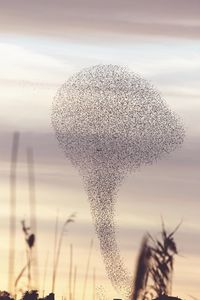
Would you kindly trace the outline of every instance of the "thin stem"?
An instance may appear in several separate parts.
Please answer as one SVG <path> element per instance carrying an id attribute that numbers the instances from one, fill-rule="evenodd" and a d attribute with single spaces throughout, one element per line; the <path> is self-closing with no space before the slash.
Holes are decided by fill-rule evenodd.
<path id="1" fill-rule="evenodd" d="M 13 137 L 11 155 L 10 177 L 10 236 L 9 255 L 9 259 L 8 280 L 8 289 L 11 294 L 14 292 L 13 289 L 14 278 L 15 270 L 15 251 L 16 231 L 16 171 L 18 154 L 19 144 L 19 140 L 20 136 L 19 132 L 14 132 Z"/>

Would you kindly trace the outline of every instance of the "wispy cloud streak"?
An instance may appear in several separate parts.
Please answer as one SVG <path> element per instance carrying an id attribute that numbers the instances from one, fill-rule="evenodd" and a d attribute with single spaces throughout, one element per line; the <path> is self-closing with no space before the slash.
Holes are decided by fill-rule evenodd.
<path id="1" fill-rule="evenodd" d="M 162 36 L 173 36 L 185 38 L 200 38 L 200 23 L 199 18 L 200 2 L 196 0 L 189 1 L 185 0 L 166 1 L 162 0 L 151 0 L 131 1 L 127 0 L 95 1 L 89 0 L 85 1 L 77 0 L 73 1 L 65 0 L 53 1 L 55 0 L 32 1 L 18 0 L 20 1 L 2 0 L 1 5 L 0 20 L 1 32 L 11 32 L 57 36 L 79 38 L 83 35 L 100 33 L 106 35 L 111 33 L 118 34 L 132 34 Z"/>

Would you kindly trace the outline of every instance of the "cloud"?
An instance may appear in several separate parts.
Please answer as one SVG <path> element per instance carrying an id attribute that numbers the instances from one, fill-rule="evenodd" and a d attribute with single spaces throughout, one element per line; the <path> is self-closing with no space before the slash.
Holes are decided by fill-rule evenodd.
<path id="1" fill-rule="evenodd" d="M 21 0 L 17 1 L 7 0 L 2 0 L 1 5 L 0 20 L 1 32 L 5 32 L 40 35 L 58 36 L 76 38 L 86 37 L 88 34 L 94 37 L 97 33 L 99 39 L 102 33 L 105 36 L 110 34 L 123 35 L 130 34 L 160 36 L 172 36 L 187 38 L 200 38 L 200 23 L 199 18 L 200 2 L 197 0 L 176 0 L 172 1 L 158 0 L 144 0 L 136 1 L 124 0 L 96 1 L 88 0 L 84 1 L 80 0 L 56 0 L 31 1 Z"/>

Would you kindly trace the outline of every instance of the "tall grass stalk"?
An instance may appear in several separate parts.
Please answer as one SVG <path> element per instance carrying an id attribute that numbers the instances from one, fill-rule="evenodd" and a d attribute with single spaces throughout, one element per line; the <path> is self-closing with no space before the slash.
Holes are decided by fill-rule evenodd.
<path id="1" fill-rule="evenodd" d="M 64 223 L 61 229 L 60 235 L 58 241 L 58 245 L 57 245 L 55 261 L 54 269 L 53 274 L 52 291 L 53 293 L 55 290 L 56 278 L 57 274 L 57 270 L 59 262 L 60 255 L 62 244 L 63 239 L 66 228 L 69 223 L 74 222 L 75 214 L 73 214 L 69 216 L 69 217 Z"/>
<path id="2" fill-rule="evenodd" d="M 12 295 L 14 291 L 15 264 L 15 254 L 16 232 L 16 173 L 17 163 L 19 144 L 19 140 L 20 136 L 19 132 L 14 132 L 13 137 L 11 153 L 11 157 L 10 176 L 10 227 L 9 231 L 10 231 L 9 252 L 9 257 L 8 278 L 8 290 Z"/>

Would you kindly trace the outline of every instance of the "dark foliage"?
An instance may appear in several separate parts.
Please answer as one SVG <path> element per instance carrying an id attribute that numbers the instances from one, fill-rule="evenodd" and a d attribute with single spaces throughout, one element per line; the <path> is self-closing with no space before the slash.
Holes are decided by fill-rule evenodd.
<path id="1" fill-rule="evenodd" d="M 151 254 L 150 249 L 148 245 L 148 240 L 146 236 L 143 240 L 139 255 L 137 265 L 135 278 L 134 283 L 134 288 L 133 290 L 134 292 L 131 299 L 136 300 L 140 298 L 140 293 L 145 289 L 147 282 L 148 278 L 149 266 L 149 261 L 151 258 Z"/>
<path id="2" fill-rule="evenodd" d="M 54 300 L 55 298 L 55 294 L 53 293 L 51 293 L 42 299 L 47 300 Z"/>
<path id="3" fill-rule="evenodd" d="M 0 300 L 15 300 L 11 297 L 10 293 L 9 293 L 5 291 L 0 291 Z"/>
<path id="4" fill-rule="evenodd" d="M 39 294 L 37 290 L 32 290 L 30 291 L 26 291 L 22 296 L 21 300 L 54 300 L 55 298 L 55 297 L 54 293 L 51 293 L 43 298 L 39 298 Z M 0 291 L 0 300 L 13 300 L 15 299 L 11 297 L 10 293 L 9 293 L 5 291 Z"/>
<path id="5" fill-rule="evenodd" d="M 182 300 L 180 298 L 176 297 L 174 297 L 163 294 L 164 295 L 162 295 L 155 299 L 153 300 Z"/>
<path id="6" fill-rule="evenodd" d="M 26 291 L 23 295 L 22 300 L 37 300 L 39 296 L 38 291 L 36 290 L 32 290 L 30 291 Z"/>

